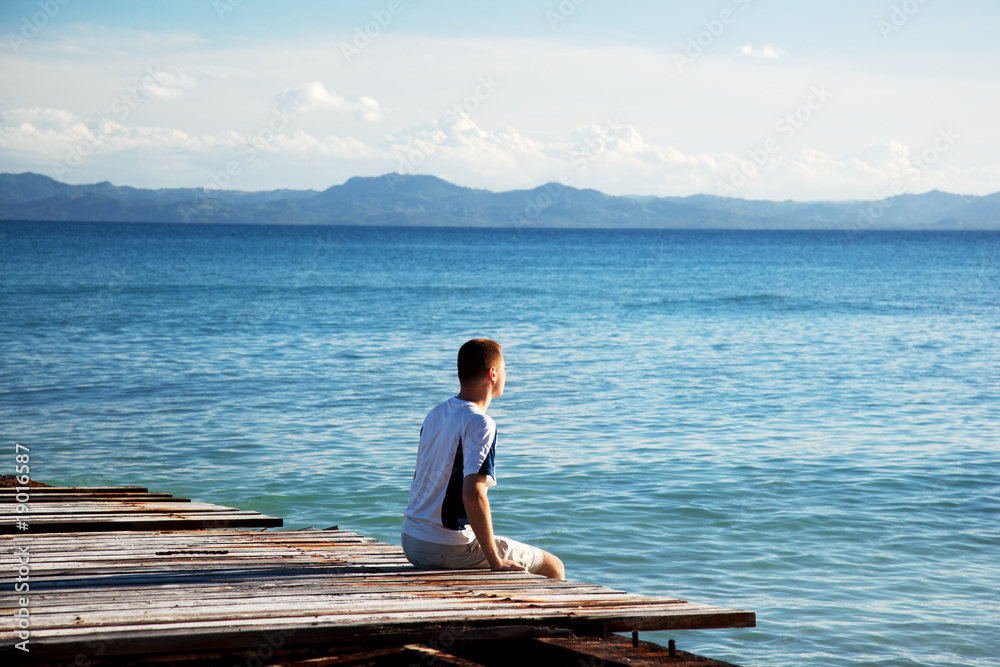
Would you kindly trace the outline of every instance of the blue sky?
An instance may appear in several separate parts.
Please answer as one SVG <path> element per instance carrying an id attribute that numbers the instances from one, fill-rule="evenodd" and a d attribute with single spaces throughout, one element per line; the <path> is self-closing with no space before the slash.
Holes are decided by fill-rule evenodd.
<path id="1" fill-rule="evenodd" d="M 994 29 L 1000 24 L 1000 3 L 983 0 L 850 0 L 832 1 L 751 0 L 615 2 L 605 0 L 475 3 L 387 0 L 371 2 L 267 2 L 260 0 L 185 0 L 137 2 L 78 0 L 6 0 L 0 4 L 0 172 L 36 171 L 73 183 L 104 181 L 140 187 L 325 188 L 357 175 L 373 176 L 393 172 L 433 174 L 465 186 L 499 190 L 530 188 L 552 180 L 615 194 L 663 195 L 718 194 L 755 199 L 876 199 L 888 193 L 940 190 L 969 194 L 1000 192 L 1000 53 Z"/>

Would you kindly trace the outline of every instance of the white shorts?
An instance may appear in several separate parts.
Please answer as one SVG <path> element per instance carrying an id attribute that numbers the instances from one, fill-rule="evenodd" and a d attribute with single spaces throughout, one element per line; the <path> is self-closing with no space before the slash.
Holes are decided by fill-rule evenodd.
<path id="1" fill-rule="evenodd" d="M 451 545 L 428 542 L 402 533 L 402 548 L 407 559 L 416 567 L 423 569 L 481 569 L 491 567 L 478 541 L 474 540 L 468 544 Z M 542 566 L 544 555 L 539 548 L 496 535 L 494 539 L 501 558 L 519 563 L 532 573 L 537 573 Z"/>

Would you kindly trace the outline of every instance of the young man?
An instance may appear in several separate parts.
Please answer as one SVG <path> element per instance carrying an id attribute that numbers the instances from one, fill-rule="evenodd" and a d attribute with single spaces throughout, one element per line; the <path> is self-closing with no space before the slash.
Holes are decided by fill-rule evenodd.
<path id="1" fill-rule="evenodd" d="M 554 555 L 532 546 L 494 535 L 487 488 L 496 485 L 494 466 L 497 432 L 495 421 L 485 413 L 491 400 L 502 395 L 506 379 L 505 364 L 499 343 L 488 339 L 473 339 L 462 345 L 458 355 L 459 393 L 430 411 L 421 428 L 415 472 L 402 530 L 402 546 L 407 559 L 416 567 L 458 569 L 481 568 L 530 572 L 564 580 L 564 564 Z"/>

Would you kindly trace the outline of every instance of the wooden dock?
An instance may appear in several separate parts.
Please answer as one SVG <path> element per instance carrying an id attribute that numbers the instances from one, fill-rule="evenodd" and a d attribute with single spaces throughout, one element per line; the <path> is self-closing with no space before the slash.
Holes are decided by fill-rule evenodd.
<path id="1" fill-rule="evenodd" d="M 244 665 L 485 665 L 578 664 L 627 664 L 722 665 L 680 652 L 670 657 L 665 649 L 616 637 L 608 633 L 754 626 L 755 614 L 663 597 L 640 596 L 591 584 L 555 581 L 524 573 L 494 573 L 482 570 L 430 571 L 411 567 L 399 548 L 346 530 L 252 531 L 247 526 L 272 527 L 281 519 L 149 493 L 141 488 L 115 487 L 104 489 L 31 489 L 28 515 L 15 515 L 15 495 L 0 488 L 0 507 L 5 535 L 21 516 L 29 529 L 4 538 L 0 567 L 6 573 L 23 573 L 28 592 L 4 594 L 1 614 L 12 620 L 26 607 L 29 654 L 15 647 L 23 638 L 9 623 L 0 625 L 0 661 L 79 665 L 173 663 Z"/>

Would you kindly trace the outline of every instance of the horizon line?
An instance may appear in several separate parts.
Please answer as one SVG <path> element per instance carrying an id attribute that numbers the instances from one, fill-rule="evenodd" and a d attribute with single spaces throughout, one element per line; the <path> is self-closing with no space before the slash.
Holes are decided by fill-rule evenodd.
<path id="1" fill-rule="evenodd" d="M 462 185 L 433 174 L 401 174 L 397 172 L 389 172 L 374 176 L 356 175 L 349 177 L 341 183 L 336 183 L 322 189 L 308 188 L 277 187 L 269 189 L 247 190 L 235 188 L 200 186 L 159 186 L 153 187 L 116 184 L 107 179 L 89 183 L 69 183 L 43 173 L 28 171 L 18 173 L 10 172 L 0 172 L 0 176 L 39 176 L 67 186 L 78 187 L 107 183 L 113 187 L 152 191 L 163 190 L 184 190 L 207 191 L 212 190 L 248 193 L 262 193 L 283 191 L 296 192 L 314 192 L 318 194 L 335 187 L 340 187 L 355 179 L 386 179 L 393 176 L 401 179 L 425 177 L 435 179 L 463 189 L 501 194 L 513 192 L 528 192 L 554 185 L 571 190 L 597 192 L 607 197 L 633 199 L 685 199 L 693 197 L 708 197 L 721 200 L 778 203 L 820 203 L 841 204 L 878 202 L 905 196 L 918 196 L 935 193 L 959 197 L 984 198 L 1000 195 L 1000 190 L 983 195 L 943 191 L 935 188 L 920 192 L 905 192 L 893 193 L 891 197 L 872 199 L 756 199 L 732 196 L 725 196 L 704 192 L 685 195 L 665 195 L 633 194 L 613 195 L 592 187 L 580 188 L 555 181 L 548 181 L 532 187 L 497 190 Z"/>

